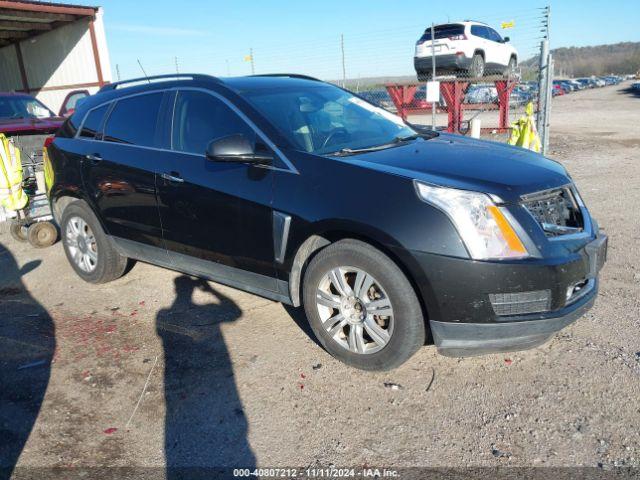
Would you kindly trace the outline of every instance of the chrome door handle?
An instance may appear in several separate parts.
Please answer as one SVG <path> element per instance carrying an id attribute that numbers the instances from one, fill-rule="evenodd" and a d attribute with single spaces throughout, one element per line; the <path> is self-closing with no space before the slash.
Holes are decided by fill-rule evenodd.
<path id="1" fill-rule="evenodd" d="M 171 175 L 172 174 L 166 173 L 162 173 L 161 176 L 162 178 L 171 182 L 183 183 L 184 181 L 184 179 L 180 177 Z"/>
<path id="2" fill-rule="evenodd" d="M 99 162 L 103 160 L 101 156 L 96 154 L 88 154 L 84 157 L 87 159 L 93 162 Z"/>

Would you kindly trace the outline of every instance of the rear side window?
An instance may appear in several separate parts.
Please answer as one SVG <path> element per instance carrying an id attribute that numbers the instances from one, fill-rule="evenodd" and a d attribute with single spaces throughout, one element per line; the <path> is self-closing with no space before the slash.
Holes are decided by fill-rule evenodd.
<path id="1" fill-rule="evenodd" d="M 83 138 L 94 139 L 100 131 L 106 111 L 107 111 L 108 105 L 104 105 L 93 110 L 89 112 L 85 121 L 83 125 L 79 136 Z"/>
<path id="2" fill-rule="evenodd" d="M 147 94 L 118 100 L 107 121 L 104 131 L 104 140 L 112 142 L 141 146 L 154 146 L 158 120 L 158 116 L 163 96 L 162 92 Z"/>
<path id="3" fill-rule="evenodd" d="M 449 24 L 445 25 L 441 25 L 434 27 L 435 40 L 464 35 L 465 25 L 458 24 Z M 431 40 L 431 28 L 427 28 L 422 36 L 419 41 L 422 42 Z"/>
<path id="4" fill-rule="evenodd" d="M 198 91 L 180 91 L 176 100 L 174 113 L 172 141 L 173 149 L 178 151 L 204 155 L 208 144 L 213 140 L 236 134 L 244 134 L 250 142 L 255 143 L 255 133 L 251 127 L 224 103 L 210 94 Z"/>
<path id="5" fill-rule="evenodd" d="M 472 25 L 470 30 L 472 35 L 483 38 L 487 38 L 485 27 L 484 27 L 477 25 Z"/>

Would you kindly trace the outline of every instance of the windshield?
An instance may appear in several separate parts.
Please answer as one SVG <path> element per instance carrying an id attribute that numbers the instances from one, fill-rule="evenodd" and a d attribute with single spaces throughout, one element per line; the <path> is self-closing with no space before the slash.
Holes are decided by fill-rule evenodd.
<path id="1" fill-rule="evenodd" d="M 40 102 L 34 98 L 18 96 L 6 96 L 4 97 L 0 97 L 0 118 L 5 119 L 36 118 L 46 118 L 53 117 L 56 115 Z"/>
<path id="2" fill-rule="evenodd" d="M 271 89 L 245 92 L 245 97 L 261 113 L 293 144 L 301 150 L 318 155 L 333 153 L 343 150 L 356 150 L 392 144 L 399 138 L 408 137 L 417 133 L 404 123 L 401 118 L 381 108 L 375 106 L 339 88 L 324 83 L 312 86 L 275 88 Z"/>

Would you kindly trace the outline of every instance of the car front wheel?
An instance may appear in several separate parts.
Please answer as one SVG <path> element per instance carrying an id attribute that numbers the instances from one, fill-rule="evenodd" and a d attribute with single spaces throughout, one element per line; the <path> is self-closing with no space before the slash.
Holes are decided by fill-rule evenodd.
<path id="1" fill-rule="evenodd" d="M 483 58 L 481 54 L 476 53 L 472 58 L 471 64 L 469 68 L 469 73 L 470 77 L 477 78 L 483 77 L 485 69 L 485 63 Z"/>
<path id="2" fill-rule="evenodd" d="M 402 364 L 425 343 L 425 326 L 421 307 L 412 286 L 398 266 L 382 252 L 363 242 L 355 240 L 342 240 L 323 249 L 310 263 L 305 274 L 303 285 L 304 307 L 312 328 L 319 341 L 330 354 L 347 364 L 365 370 L 388 370 Z"/>

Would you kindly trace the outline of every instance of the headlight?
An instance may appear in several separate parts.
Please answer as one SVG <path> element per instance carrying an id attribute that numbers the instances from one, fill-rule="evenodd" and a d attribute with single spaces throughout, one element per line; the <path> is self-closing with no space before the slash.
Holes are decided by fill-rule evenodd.
<path id="1" fill-rule="evenodd" d="M 473 259 L 484 260 L 489 259 L 522 258 L 529 256 L 527 250 L 500 208 L 495 205 L 488 195 L 481 193 L 429 185 L 414 180 L 419 197 L 426 202 L 435 206 L 447 214 L 454 224 Z"/>

